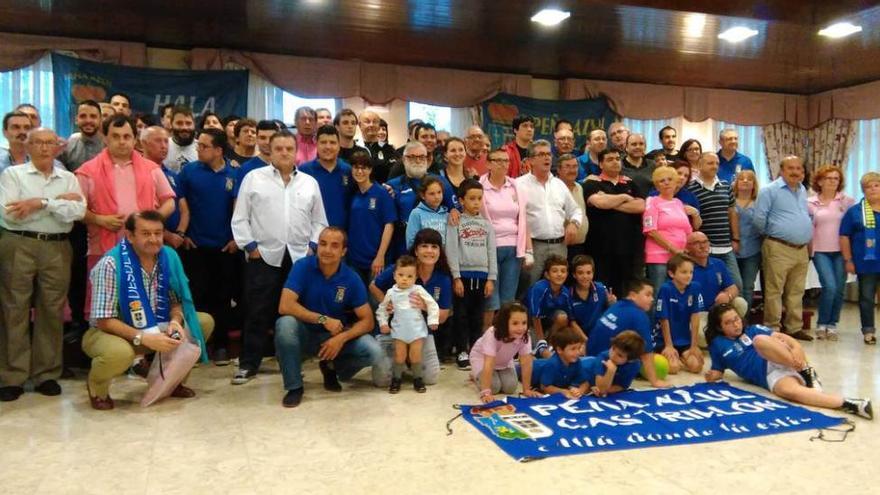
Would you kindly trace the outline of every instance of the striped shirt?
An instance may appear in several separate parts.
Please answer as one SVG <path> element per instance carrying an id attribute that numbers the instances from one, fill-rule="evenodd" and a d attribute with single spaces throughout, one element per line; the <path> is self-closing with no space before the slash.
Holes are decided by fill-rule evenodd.
<path id="1" fill-rule="evenodd" d="M 97 319 L 115 318 L 120 319 L 119 312 L 118 284 L 119 276 L 117 272 L 116 262 L 114 256 L 103 256 L 91 271 L 90 278 L 92 285 L 92 298 L 90 327 L 97 328 Z M 151 307 L 155 312 L 157 307 L 158 287 L 158 263 L 155 263 L 151 273 L 147 273 L 143 266 L 141 269 Z M 172 305 L 180 303 L 180 298 L 169 286 L 169 298 Z"/>
<path id="2" fill-rule="evenodd" d="M 700 204 L 700 214 L 702 221 L 701 231 L 707 236 L 710 242 L 712 254 L 723 254 L 731 251 L 732 249 L 729 213 L 729 208 L 735 207 L 735 199 L 727 182 L 721 180 L 716 177 L 713 183 L 708 184 L 698 176 L 688 185 L 688 189 L 696 196 Z"/>

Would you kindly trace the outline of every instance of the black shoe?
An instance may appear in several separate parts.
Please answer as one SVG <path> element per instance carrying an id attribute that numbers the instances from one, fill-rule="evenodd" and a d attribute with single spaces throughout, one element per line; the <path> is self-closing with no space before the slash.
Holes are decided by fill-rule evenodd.
<path id="1" fill-rule="evenodd" d="M 142 378 L 146 379 L 149 373 L 150 367 L 150 363 L 147 362 L 146 358 L 141 358 L 136 361 L 130 368 L 130 372 Z"/>
<path id="2" fill-rule="evenodd" d="M 36 386 L 34 390 L 46 396 L 57 396 L 61 394 L 62 390 L 60 386 L 57 381 L 49 379 L 43 382 Z"/>
<path id="3" fill-rule="evenodd" d="M 342 387 L 338 380 L 337 375 L 335 370 L 330 368 L 328 361 L 321 360 L 319 363 L 319 367 L 323 377 L 325 390 L 333 392 L 342 392 Z"/>
<path id="4" fill-rule="evenodd" d="M 392 378 L 391 383 L 389 387 L 389 393 L 394 394 L 396 394 L 400 392 L 401 388 L 401 379 L 399 378 Z"/>
<path id="5" fill-rule="evenodd" d="M 64 325 L 63 342 L 67 344 L 74 344 L 80 341 L 85 332 L 88 330 L 89 322 L 81 321 L 72 321 Z"/>
<path id="6" fill-rule="evenodd" d="M 468 354 L 462 352 L 457 356 L 456 362 L 458 369 L 463 371 L 470 370 L 471 368 Z"/>
<path id="7" fill-rule="evenodd" d="M 300 388 L 289 390 L 285 395 L 282 401 L 283 407 L 288 408 L 293 408 L 298 406 L 301 402 L 303 397 L 304 391 L 303 387 Z"/>
<path id="8" fill-rule="evenodd" d="M 4 387 L 0 387 L 0 401 L 4 402 L 8 402 L 16 400 L 24 393 L 23 387 L 17 386 L 6 386 Z"/>
<path id="9" fill-rule="evenodd" d="M 813 375 L 813 371 L 811 367 L 807 367 L 802 370 L 798 371 L 798 374 L 803 378 L 806 387 L 810 388 L 814 387 Z"/>
<path id="10" fill-rule="evenodd" d="M 413 383 L 414 390 L 419 393 L 425 393 L 427 389 L 426 388 L 422 378 L 414 378 Z"/>
<path id="11" fill-rule="evenodd" d="M 845 399 L 841 409 L 849 413 L 871 420 L 873 419 L 873 413 L 871 399 L 850 398 L 849 399 Z"/>
<path id="12" fill-rule="evenodd" d="M 813 337 L 805 330 L 800 330 L 800 331 L 789 334 L 788 335 L 793 338 L 797 340 L 804 341 L 814 341 Z"/>

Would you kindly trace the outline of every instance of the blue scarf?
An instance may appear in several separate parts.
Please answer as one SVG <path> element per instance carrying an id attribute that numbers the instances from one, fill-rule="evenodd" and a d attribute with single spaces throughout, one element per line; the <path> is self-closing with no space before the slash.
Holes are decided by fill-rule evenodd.
<path id="1" fill-rule="evenodd" d="M 876 220 L 873 209 L 866 199 L 862 199 L 862 219 L 865 230 L 865 248 L 864 261 L 872 261 L 876 260 L 877 230 Z"/>
<path id="2" fill-rule="evenodd" d="M 128 239 L 124 239 L 106 254 L 115 258 L 119 278 L 118 287 L 119 312 L 124 322 L 139 330 L 149 329 L 170 321 L 170 289 L 180 298 L 183 309 L 185 325 L 193 340 L 198 343 L 201 349 L 201 361 L 208 363 L 208 357 L 203 334 L 198 319 L 186 275 L 179 257 L 175 251 L 167 246 L 163 246 L 158 255 L 157 298 L 156 311 L 152 309 L 144 282 L 141 263 Z"/>

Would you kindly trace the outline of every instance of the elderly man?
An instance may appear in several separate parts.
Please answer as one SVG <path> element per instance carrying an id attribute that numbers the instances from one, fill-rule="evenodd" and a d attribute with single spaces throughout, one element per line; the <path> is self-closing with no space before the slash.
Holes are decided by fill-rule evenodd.
<path id="1" fill-rule="evenodd" d="M 100 260 L 91 273 L 92 287 L 92 328 L 83 336 L 82 349 L 92 360 L 87 385 L 91 406 L 97 410 L 111 410 L 115 405 L 108 392 L 114 377 L 122 375 L 130 366 L 136 354 L 148 352 L 166 352 L 174 349 L 186 338 L 199 345 L 202 353 L 202 360 L 206 362 L 205 345 L 213 330 L 213 320 L 207 314 L 197 314 L 193 305 L 185 274 L 176 252 L 162 244 L 164 216 L 155 210 L 148 210 L 129 215 L 125 222 L 127 236 Z M 186 398 L 195 397 L 195 392 L 181 383 L 171 393 L 171 397 Z M 130 270 L 125 287 L 121 283 L 120 270 Z"/>
<path id="2" fill-rule="evenodd" d="M 184 242 L 185 232 L 179 229 L 181 219 L 186 219 L 184 226 L 189 224 L 189 212 L 185 205 L 183 210 L 180 204 L 181 192 L 179 186 L 178 174 L 163 164 L 168 152 L 168 133 L 162 126 L 150 126 L 141 131 L 140 139 L 144 157 L 153 162 L 159 164 L 165 176 L 175 195 L 174 202 L 174 211 L 166 218 L 165 223 L 166 230 L 164 236 L 165 243 L 175 249 L 181 248 Z"/>
<path id="3" fill-rule="evenodd" d="M 197 148 L 195 142 L 195 125 L 192 111 L 188 106 L 178 105 L 172 108 L 171 133 L 171 137 L 169 141 L 169 152 L 164 163 L 167 167 L 178 173 L 184 165 L 198 159 Z"/>
<path id="4" fill-rule="evenodd" d="M 377 113 L 371 110 L 365 110 L 359 116 L 358 121 L 364 145 L 371 155 L 372 169 L 371 177 L 373 181 L 381 184 L 387 182 L 391 168 L 400 162 L 400 156 L 390 143 L 380 141 L 379 137 L 380 125 L 383 121 Z"/>
<path id="5" fill-rule="evenodd" d="M 646 194 L 653 188 L 652 176 L 655 169 L 655 165 L 653 161 L 645 157 L 646 145 L 644 134 L 636 133 L 631 133 L 627 135 L 626 144 L 626 154 L 623 158 L 622 163 L 622 173 L 632 179 L 640 190 Z"/>
<path id="6" fill-rule="evenodd" d="M 0 203 L 4 206 L 0 219 L 5 232 L 0 236 L 0 325 L 5 330 L 0 333 L 0 401 L 16 400 L 23 392 L 22 384 L 32 378 L 36 392 L 51 396 L 58 395 L 62 392 L 57 382 L 62 370 L 62 313 L 69 283 L 72 248 L 67 239 L 74 221 L 82 218 L 85 212 L 85 202 L 76 179 L 71 172 L 54 166 L 54 154 L 58 141 L 57 135 L 49 129 L 36 128 L 27 135 L 26 146 L 30 159 L 28 163 L 12 166 L 0 175 Z M 33 332 L 30 328 L 32 306 L 35 310 Z"/>
<path id="7" fill-rule="evenodd" d="M 667 161 L 671 163 L 676 160 L 677 151 L 676 147 L 677 143 L 677 131 L 672 126 L 665 126 L 659 131 L 658 136 L 661 146 L 660 148 L 650 151 L 649 156 L 659 152 L 665 156 Z"/>
<path id="8" fill-rule="evenodd" d="M 626 141 L 630 131 L 622 122 L 617 121 L 611 124 L 608 129 L 608 135 L 611 147 L 619 151 L 621 155 L 621 158 L 625 157 L 626 151 Z"/>
<path id="9" fill-rule="evenodd" d="M 720 260 L 709 255 L 710 245 L 708 237 L 702 232 L 693 232 L 687 237 L 686 252 L 688 256 L 694 263 L 694 270 L 693 281 L 699 283 L 704 302 L 707 308 L 720 303 L 731 304 L 741 316 L 745 316 L 748 307 L 745 299 L 739 296 L 739 291 L 724 263 Z"/>
<path id="10" fill-rule="evenodd" d="M 305 106 L 297 109 L 295 113 L 296 139 L 297 152 L 296 159 L 297 166 L 315 159 L 317 155 L 317 144 L 315 134 L 317 127 L 317 116 L 315 111 L 311 107 Z"/>
<path id="11" fill-rule="evenodd" d="M 567 153 L 560 156 L 557 161 L 558 165 L 558 178 L 564 182 L 570 193 L 572 198 L 581 210 L 580 223 L 574 238 L 567 242 L 568 257 L 569 263 L 576 256 L 580 254 L 585 254 L 585 246 L 584 244 L 588 230 L 588 222 L 586 216 L 586 207 L 582 188 L 581 184 L 576 181 L 579 169 L 576 157 L 573 154 Z M 566 132 L 571 133 L 566 129 L 560 129 L 557 134 Z"/>
<path id="12" fill-rule="evenodd" d="M 329 109 L 325 108 L 319 108 L 315 109 L 316 117 L 316 125 L 319 127 L 326 125 L 333 125 L 334 118 L 332 114 Z"/>
<path id="13" fill-rule="evenodd" d="M 551 144 L 547 141 L 542 139 L 530 143 L 528 150 L 528 167 L 530 172 L 516 179 L 516 183 L 524 192 L 528 200 L 526 207 L 527 227 L 532 239 L 534 261 L 529 274 L 529 286 L 533 284 L 542 277 L 545 261 L 551 256 L 567 257 L 567 246 L 573 243 L 583 219 L 583 210 L 577 205 L 565 183 L 550 173 L 551 159 Z"/>
<path id="14" fill-rule="evenodd" d="M 348 381 L 364 367 L 372 367 L 373 383 L 378 385 L 383 375 L 382 367 L 387 365 L 384 352 L 378 342 L 370 335 L 375 325 L 372 310 L 368 302 L 366 288 L 357 273 L 341 261 L 347 250 L 347 236 L 341 228 L 329 227 L 320 232 L 316 255 L 301 259 L 294 264 L 284 285 L 279 306 L 280 317 L 275 326 L 275 343 L 286 394 L 282 402 L 284 407 L 296 407 L 302 401 L 303 393 L 302 358 L 309 355 L 318 357 L 325 391 L 342 392 L 339 380 Z"/>
<path id="15" fill-rule="evenodd" d="M 622 165 L 619 152 L 613 148 L 599 152 L 601 174 L 587 179 L 583 184 L 583 189 L 590 227 L 586 241 L 586 251 L 594 257 L 596 269 L 596 279 L 603 281 L 615 294 L 623 294 L 626 283 L 633 278 L 643 278 L 644 266 L 639 264 L 644 252 L 644 237 L 642 233 L 642 214 L 645 209 L 645 193 L 640 190 L 629 177 L 621 174 Z"/>
<path id="16" fill-rule="evenodd" d="M 5 115 L 3 121 L 3 133 L 8 143 L 8 149 L 0 149 L 0 173 L 11 166 L 28 162 L 26 141 L 28 132 L 32 129 L 31 121 L 25 113 L 19 112 L 10 112 Z"/>
<path id="17" fill-rule="evenodd" d="M 813 229 L 807 205 L 807 193 L 803 183 L 805 171 L 802 159 L 795 156 L 788 156 L 781 161 L 780 176 L 769 185 L 760 190 L 756 202 L 753 221 L 757 230 L 765 236 L 762 248 L 762 263 L 765 325 L 775 330 L 781 330 L 799 340 L 811 341 L 812 337 L 803 328 L 802 303 L 809 261 L 808 245 L 811 241 Z M 783 306 L 785 311 L 785 321 L 781 323 Z"/>
<path id="18" fill-rule="evenodd" d="M 729 183 L 733 184 L 735 178 L 738 173 L 743 170 L 750 170 L 754 171 L 754 167 L 750 158 L 743 154 L 738 152 L 738 134 L 736 130 L 732 128 L 726 128 L 719 132 L 719 142 L 720 148 L 717 153 L 719 160 L 719 166 L 718 175 L 720 179 Z"/>
<path id="19" fill-rule="evenodd" d="M 587 147 L 586 152 L 578 158 L 579 169 L 578 182 L 583 181 L 588 175 L 599 175 L 601 172 L 599 166 L 599 153 L 607 148 L 607 137 L 605 131 L 598 129 L 594 129 L 588 133 Z"/>
<path id="20" fill-rule="evenodd" d="M 246 176 L 240 188 L 231 223 L 233 235 L 238 246 L 248 254 L 244 272 L 246 291 L 246 314 L 243 332 L 243 345 L 239 367 L 232 380 L 232 384 L 245 384 L 254 378 L 261 364 L 269 333 L 274 321 L 283 284 L 293 262 L 305 256 L 311 250 L 310 243 L 316 243 L 320 232 L 328 225 L 318 182 L 310 175 L 296 172 L 296 137 L 288 131 L 279 131 L 270 138 L 270 166 L 255 169 Z"/>
<path id="21" fill-rule="evenodd" d="M 534 139 L 535 127 L 535 118 L 529 115 L 517 115 L 512 122 L 512 128 L 515 138 L 502 147 L 508 152 L 509 163 L 508 176 L 515 178 L 528 174 L 528 148 Z"/>
<path id="22" fill-rule="evenodd" d="M 559 157 L 566 155 L 575 155 L 574 149 L 575 145 L 575 138 L 571 129 L 568 126 L 564 125 L 554 132 L 554 142 L 555 154 L 551 166 L 551 172 L 558 176 L 559 162 Z"/>
<path id="23" fill-rule="evenodd" d="M 471 169 L 475 175 L 482 176 L 488 172 L 488 164 L 484 144 L 485 134 L 479 125 L 473 125 L 468 128 L 465 138 L 466 157 L 464 163 L 465 172 Z"/>

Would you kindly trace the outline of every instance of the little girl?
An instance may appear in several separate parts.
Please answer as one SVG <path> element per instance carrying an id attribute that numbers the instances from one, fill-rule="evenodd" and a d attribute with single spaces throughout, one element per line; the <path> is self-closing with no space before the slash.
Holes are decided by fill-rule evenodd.
<path id="1" fill-rule="evenodd" d="M 485 404 L 494 401 L 494 393 L 514 394 L 517 387 L 517 373 L 513 362 L 514 356 L 519 355 L 521 367 L 523 394 L 528 397 L 540 397 L 541 393 L 531 388 L 532 365 L 531 344 L 528 332 L 528 317 L 526 307 L 517 302 L 503 304 L 493 319 L 493 326 L 487 329 L 471 348 L 469 359 L 472 368 L 471 375 L 480 390 L 480 398 Z"/>
<path id="2" fill-rule="evenodd" d="M 447 208 L 443 204 L 443 186 L 441 180 L 435 176 L 425 176 L 421 181 L 419 188 L 419 195 L 421 202 L 411 211 L 406 227 L 406 249 L 411 248 L 417 232 L 426 228 L 434 229 L 441 234 L 444 246 L 446 245 L 446 232 L 449 213 Z"/>
<path id="3" fill-rule="evenodd" d="M 437 329 L 439 322 L 439 305 L 423 287 L 415 284 L 417 273 L 416 258 L 405 254 L 396 261 L 394 273 L 395 285 L 386 292 L 384 300 L 379 304 L 376 313 L 381 332 L 385 334 L 391 333 L 394 343 L 394 360 L 392 370 L 392 379 L 388 392 L 395 394 L 400 391 L 402 374 L 408 356 L 414 377 L 413 384 L 414 389 L 421 394 L 427 391 L 423 380 L 422 353 L 423 343 L 428 334 L 428 326 L 432 331 Z M 410 299 L 413 294 L 425 301 L 428 313 L 427 326 L 421 310 L 412 307 Z M 389 328 L 389 305 L 393 307 L 394 317 Z"/>
<path id="4" fill-rule="evenodd" d="M 772 332 L 766 327 L 754 324 L 743 330 L 743 321 L 732 305 L 722 303 L 715 306 L 710 310 L 705 334 L 712 361 L 710 370 L 705 373 L 705 380 L 711 382 L 721 380 L 725 369 L 730 368 L 745 381 L 767 389 L 781 398 L 811 406 L 840 410 L 868 419 L 874 418 L 870 399 L 844 398 L 839 395 L 826 393 L 820 389 L 815 372 L 807 365 L 806 357 L 800 344 L 791 337 L 781 332 Z"/>
<path id="5" fill-rule="evenodd" d="M 703 357 L 698 345 L 698 335 L 700 323 L 700 314 L 705 311 L 700 284 L 693 281 L 693 263 L 682 255 L 677 253 L 667 263 L 667 274 L 671 279 L 662 284 L 657 294 L 655 312 L 656 323 L 654 340 L 656 344 L 655 352 L 661 353 L 669 362 L 669 374 L 676 374 L 683 368 L 692 373 L 701 373 L 704 362 Z"/>

